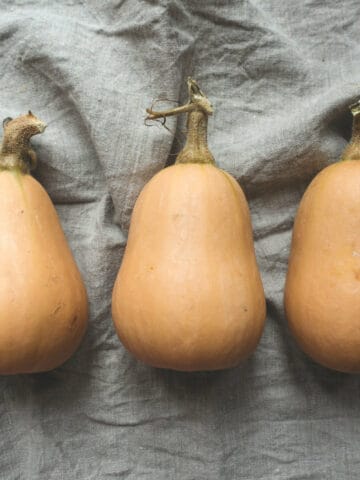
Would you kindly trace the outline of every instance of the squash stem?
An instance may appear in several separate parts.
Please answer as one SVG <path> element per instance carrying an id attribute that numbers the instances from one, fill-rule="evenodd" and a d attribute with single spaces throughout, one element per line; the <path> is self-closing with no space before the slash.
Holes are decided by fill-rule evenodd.
<path id="1" fill-rule="evenodd" d="M 10 118 L 6 118 L 3 122 L 4 133 L 0 151 L 0 170 L 17 170 L 23 173 L 28 173 L 36 167 L 36 152 L 31 148 L 30 140 L 32 136 L 43 132 L 47 125 L 29 111 L 28 114 L 20 116 L 14 119 Z"/>
<path id="2" fill-rule="evenodd" d="M 208 147 L 207 142 L 207 132 L 208 116 L 214 112 L 211 104 L 208 99 L 200 89 L 196 81 L 189 77 L 187 81 L 189 97 L 188 101 L 185 105 L 164 111 L 158 112 L 151 109 L 146 110 L 148 114 L 146 120 L 153 120 L 159 118 L 163 118 L 184 113 L 188 113 L 187 124 L 187 137 L 185 145 L 178 155 L 175 163 L 192 163 L 215 164 L 215 160 Z"/>
<path id="3" fill-rule="evenodd" d="M 356 103 L 350 106 L 350 109 L 353 116 L 352 134 L 352 138 L 351 140 L 352 142 L 356 139 L 357 142 L 360 142 L 360 101 L 359 99 Z"/>
<path id="4" fill-rule="evenodd" d="M 360 99 L 349 107 L 353 117 L 352 132 L 352 136 L 350 142 L 342 154 L 341 161 L 348 160 L 360 160 Z"/>

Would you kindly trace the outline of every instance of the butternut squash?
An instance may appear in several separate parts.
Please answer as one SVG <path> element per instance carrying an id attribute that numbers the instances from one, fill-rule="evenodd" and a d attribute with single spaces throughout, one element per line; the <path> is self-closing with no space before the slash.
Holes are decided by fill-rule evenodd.
<path id="1" fill-rule="evenodd" d="M 153 177 L 141 192 L 133 211 L 126 249 L 113 291 L 112 312 L 116 330 L 124 346 L 139 359 L 153 366 L 185 371 L 222 369 L 234 366 L 248 357 L 255 348 L 262 333 L 265 317 L 265 298 L 255 256 L 249 210 L 244 194 L 233 177 L 217 167 L 207 145 L 207 120 L 212 111 L 211 105 L 194 80 L 188 79 L 190 101 L 186 105 L 164 112 L 148 111 L 149 119 L 162 118 L 184 112 L 188 113 L 187 140 L 185 147 L 179 154 L 175 165 L 165 168 Z"/>
<path id="2" fill-rule="evenodd" d="M 313 180 L 302 198 L 295 221 L 285 291 L 285 309 L 290 328 L 300 347 L 315 361 L 328 368 L 345 372 L 360 372 L 360 103 L 351 106 L 354 117 L 352 140 L 344 152 L 342 160 L 323 169 Z"/>
<path id="3" fill-rule="evenodd" d="M 81 277 L 68 246 L 53 204 L 44 189 L 28 172 L 36 165 L 36 155 L 29 142 L 30 137 L 44 131 L 46 125 L 30 112 L 29 114 L 4 121 L 4 135 L 0 153 L 0 259 L 0 374 L 10 374 L 40 372 L 52 369 L 63 363 L 77 348 L 86 328 L 87 320 L 87 296 Z"/>

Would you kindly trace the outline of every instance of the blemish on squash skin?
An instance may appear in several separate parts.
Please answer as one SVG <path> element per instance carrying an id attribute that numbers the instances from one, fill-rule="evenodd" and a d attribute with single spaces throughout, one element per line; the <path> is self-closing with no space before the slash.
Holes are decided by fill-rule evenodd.
<path id="1" fill-rule="evenodd" d="M 360 281 L 360 269 L 356 269 L 358 270 L 354 270 L 354 275 L 356 280 Z"/>
<path id="2" fill-rule="evenodd" d="M 75 327 L 77 323 L 78 319 L 77 315 L 74 315 L 72 318 L 72 319 L 69 325 L 70 329 L 76 328 Z"/>
<path id="3" fill-rule="evenodd" d="M 61 310 L 62 306 L 61 304 L 58 304 L 53 311 L 54 316 L 55 315 Z"/>

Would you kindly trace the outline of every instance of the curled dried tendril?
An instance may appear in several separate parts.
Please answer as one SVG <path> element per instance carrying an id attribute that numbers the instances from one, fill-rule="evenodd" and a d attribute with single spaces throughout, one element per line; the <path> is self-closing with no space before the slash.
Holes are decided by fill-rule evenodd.
<path id="1" fill-rule="evenodd" d="M 146 110 L 147 114 L 146 120 L 155 120 L 159 118 L 163 118 L 180 114 L 185 113 L 189 113 L 198 110 L 203 111 L 207 115 L 211 115 L 213 111 L 212 105 L 204 94 L 200 89 L 196 81 L 189 77 L 187 81 L 189 98 L 188 102 L 186 104 L 170 109 L 162 111 L 156 111 L 152 108 L 156 102 L 153 102 L 152 106 Z"/>

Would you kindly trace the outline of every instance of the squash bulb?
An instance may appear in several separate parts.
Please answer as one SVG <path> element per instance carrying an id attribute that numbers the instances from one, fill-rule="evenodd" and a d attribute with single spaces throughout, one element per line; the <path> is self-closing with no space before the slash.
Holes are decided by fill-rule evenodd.
<path id="1" fill-rule="evenodd" d="M 48 195 L 38 182 L 29 174 L 29 170 L 35 166 L 36 156 L 29 143 L 31 136 L 42 132 L 46 125 L 30 113 L 15 119 L 5 119 L 4 124 L 4 134 L 0 155 L 0 190 L 1 194 L 0 213 L 0 374 L 10 374 L 40 372 L 55 368 L 69 358 L 78 346 L 86 328 L 87 320 L 87 296 L 82 280 L 67 243 L 54 207 Z"/>
<path id="2" fill-rule="evenodd" d="M 323 169 L 313 180 L 303 196 L 295 219 L 285 292 L 285 310 L 290 329 L 299 345 L 313 360 L 331 369 L 346 372 L 360 372 L 360 106 L 359 102 L 351 107 L 354 118 L 352 140 L 344 152 L 342 160 Z"/>
<path id="3" fill-rule="evenodd" d="M 166 168 L 153 177 L 140 194 L 133 211 L 127 246 L 113 291 L 112 312 L 116 330 L 124 346 L 139 359 L 153 366 L 185 371 L 222 369 L 234 366 L 248 357 L 255 348 L 262 333 L 265 317 L 265 298 L 255 256 L 249 210 L 244 194 L 232 176 L 216 167 L 206 142 L 207 117 L 212 111 L 210 103 L 193 80 L 188 80 L 190 100 L 187 105 L 167 112 L 150 112 L 149 119 L 188 111 L 188 133 L 187 142 L 174 165 Z"/>

